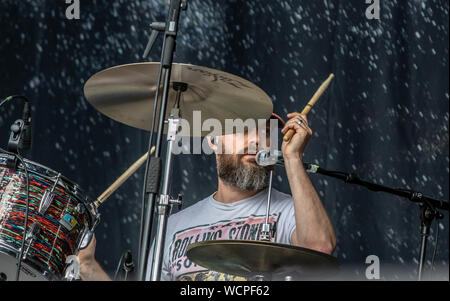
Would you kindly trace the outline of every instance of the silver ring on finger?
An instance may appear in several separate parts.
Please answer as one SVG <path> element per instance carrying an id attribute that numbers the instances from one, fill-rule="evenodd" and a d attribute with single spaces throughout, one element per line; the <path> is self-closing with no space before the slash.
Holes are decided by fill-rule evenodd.
<path id="1" fill-rule="evenodd" d="M 307 130 L 307 126 L 304 121 L 305 120 L 299 119 L 297 122 L 297 124 L 303 128 L 303 129 Z"/>
<path id="2" fill-rule="evenodd" d="M 308 124 L 303 118 L 299 117 L 297 117 L 300 122 L 306 125 L 308 125 Z"/>

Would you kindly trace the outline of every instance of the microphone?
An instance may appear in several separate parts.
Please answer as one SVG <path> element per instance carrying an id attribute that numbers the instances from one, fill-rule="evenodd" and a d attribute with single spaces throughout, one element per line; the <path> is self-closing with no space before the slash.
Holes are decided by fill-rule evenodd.
<path id="1" fill-rule="evenodd" d="M 32 140 L 32 124 L 31 107 L 29 102 L 25 101 L 23 112 L 23 116 L 22 118 L 24 122 L 23 133 L 23 135 L 21 143 L 20 148 L 26 150 L 31 148 Z"/>
<path id="2" fill-rule="evenodd" d="M 128 274 L 134 271 L 134 264 L 132 258 L 132 254 L 130 250 L 126 250 L 122 255 L 116 269 L 113 280 L 117 280 L 119 275 L 119 271 L 123 276 L 122 280 L 126 281 L 128 277 Z"/>
<path id="3" fill-rule="evenodd" d="M 255 159 L 256 163 L 260 166 L 266 166 L 277 165 L 284 166 L 284 161 L 282 152 L 279 150 L 274 150 L 271 154 L 270 150 L 261 150 L 256 154 Z M 305 167 L 306 172 L 311 173 L 315 173 L 319 170 L 319 166 L 314 164 L 307 163 L 303 163 L 304 169 Z"/>
<path id="4" fill-rule="evenodd" d="M 126 254 L 125 252 L 125 256 L 124 269 L 128 272 L 129 272 L 133 271 L 134 267 L 132 256 L 132 254 L 130 250 L 127 250 Z"/>
<path id="5" fill-rule="evenodd" d="M 127 280 L 129 273 L 133 272 L 135 268 L 132 257 L 132 254 L 130 250 L 127 250 L 125 254 L 125 258 L 123 266 L 123 269 L 125 273 L 124 278 L 125 282 Z"/>
<path id="6" fill-rule="evenodd" d="M 256 155 L 255 160 L 258 165 L 263 166 L 279 165 L 284 166 L 284 161 L 283 157 L 282 152 L 278 150 L 274 150 L 272 154 L 269 150 L 260 150 Z"/>

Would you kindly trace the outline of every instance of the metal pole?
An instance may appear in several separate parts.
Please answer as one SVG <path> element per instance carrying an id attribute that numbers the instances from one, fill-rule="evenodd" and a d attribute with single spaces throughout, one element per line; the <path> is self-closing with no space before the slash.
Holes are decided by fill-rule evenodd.
<path id="1" fill-rule="evenodd" d="M 171 199 L 169 193 L 169 184 L 171 175 L 173 154 L 172 153 L 178 127 L 180 122 L 179 117 L 179 109 L 172 109 L 171 115 L 168 121 L 169 122 L 167 139 L 168 145 L 165 162 L 164 173 L 162 192 L 159 199 L 158 210 L 158 217 L 157 230 L 155 240 L 155 247 L 153 257 L 151 276 L 151 281 L 158 281 L 160 280 L 162 265 L 164 254 L 164 248 L 167 223 L 168 217 L 170 213 Z M 179 95 L 182 91 L 178 91 Z"/>
<path id="2" fill-rule="evenodd" d="M 270 241 L 271 237 L 270 232 L 271 229 L 269 221 L 270 208 L 271 198 L 272 188 L 273 170 L 270 170 L 269 181 L 268 193 L 267 200 L 265 223 L 263 224 L 261 238 L 262 241 Z"/>

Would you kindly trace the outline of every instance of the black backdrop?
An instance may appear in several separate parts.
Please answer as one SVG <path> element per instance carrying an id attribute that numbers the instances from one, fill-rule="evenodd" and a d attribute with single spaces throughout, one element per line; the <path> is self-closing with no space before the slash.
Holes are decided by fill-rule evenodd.
<path id="1" fill-rule="evenodd" d="M 305 153 L 305 161 L 315 162 L 328 169 L 356 172 L 361 178 L 381 184 L 418 190 L 431 197 L 448 200 L 449 196 L 449 83 L 448 55 L 449 45 L 449 2 L 445 0 L 412 1 L 381 0 L 381 20 L 368 20 L 365 15 L 367 5 L 364 0 L 284 1 L 260 0 L 237 1 L 193 0 L 182 16 L 175 61 L 215 68 L 241 76 L 254 82 L 272 97 L 276 112 L 284 116 L 287 112 L 300 110 L 325 78 L 333 72 L 337 77 L 309 116 L 314 134 Z M 33 147 L 26 157 L 58 171 L 79 184 L 93 199 L 101 194 L 117 177 L 146 151 L 149 133 L 112 121 L 92 108 L 83 95 L 83 86 L 88 78 L 99 71 L 112 66 L 141 61 L 140 57 L 147 42 L 149 22 L 165 20 L 168 1 L 120 0 L 81 1 L 80 20 L 68 20 L 64 14 L 68 5 L 64 0 L 1 0 L 0 5 L 0 97 L 23 92 L 33 101 Z M 336 231 L 338 244 L 335 254 L 356 278 L 363 279 L 368 254 L 380 257 L 382 279 L 414 279 L 418 260 L 420 223 L 418 206 L 404 199 L 345 184 L 341 181 L 314 175 L 312 180 L 328 211 Z M 111 275 L 122 252 L 131 248 L 136 259 L 138 247 L 142 179 L 144 172 L 142 168 L 100 208 L 102 220 L 96 231 L 98 260 Z M 215 158 L 206 155 L 176 156 L 172 193 L 183 192 L 186 207 L 216 190 Z M 448 279 L 449 244 L 448 217 L 441 221 L 435 267 L 444 271 L 443 277 Z M 0 135 L 6 148 L 10 124 L 21 115 L 21 105 L 10 104 L 0 109 Z M 285 175 L 280 169 L 274 185 L 283 191 L 290 192 Z M 428 269 L 435 244 L 436 224 L 434 222 L 429 246 Z M 151 54 L 151 61 L 159 61 L 161 40 Z"/>

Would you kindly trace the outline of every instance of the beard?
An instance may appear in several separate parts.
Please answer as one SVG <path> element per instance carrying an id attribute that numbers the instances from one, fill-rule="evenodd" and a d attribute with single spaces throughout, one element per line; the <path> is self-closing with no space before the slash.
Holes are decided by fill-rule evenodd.
<path id="1" fill-rule="evenodd" d="M 269 185 L 270 167 L 264 167 L 254 164 L 246 164 L 242 162 L 242 155 L 233 155 L 223 154 L 217 156 L 217 163 L 218 177 L 224 181 L 224 183 L 230 186 L 238 188 L 242 190 L 251 191 L 264 189 Z"/>

